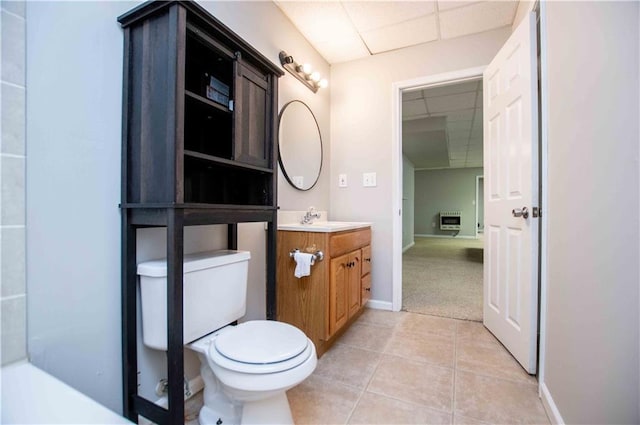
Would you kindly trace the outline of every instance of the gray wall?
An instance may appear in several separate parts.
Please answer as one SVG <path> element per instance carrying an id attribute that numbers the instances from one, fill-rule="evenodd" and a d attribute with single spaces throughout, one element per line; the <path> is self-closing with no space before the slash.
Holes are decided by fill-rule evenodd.
<path id="1" fill-rule="evenodd" d="M 415 169 L 413 164 L 409 161 L 407 157 L 403 155 L 403 166 L 402 170 L 403 186 L 403 191 L 402 198 L 403 204 L 402 208 L 403 212 L 402 219 L 402 231 L 403 235 L 402 242 L 403 250 L 411 247 L 414 243 L 414 204 L 415 182 Z"/>
<path id="2" fill-rule="evenodd" d="M 415 235 L 443 235 L 450 236 L 456 233 L 452 231 L 442 231 L 439 227 L 439 212 L 443 210 L 461 210 L 461 229 L 458 236 L 466 236 L 475 237 L 476 217 L 475 199 L 476 195 L 476 176 L 483 174 L 483 168 L 461 168 L 457 169 L 427 170 L 415 170 Z"/>
<path id="3" fill-rule="evenodd" d="M 372 299 L 386 304 L 391 308 L 393 288 L 392 263 L 393 259 L 389 248 L 393 246 L 393 220 L 398 212 L 399 205 L 393 205 L 392 199 L 393 189 L 400 183 L 392 179 L 393 166 L 392 161 L 396 154 L 392 148 L 392 83 L 487 65 L 511 33 L 510 27 L 468 36 L 423 44 L 349 62 L 334 64 L 331 68 L 331 178 L 330 193 L 331 199 L 330 214 L 335 220 L 372 221 L 372 255 L 377 259 L 372 265 Z M 377 172 L 377 188 L 361 187 L 363 172 Z M 339 188 L 337 182 L 340 173 L 348 174 L 349 188 Z"/>
<path id="4" fill-rule="evenodd" d="M 27 301 L 29 355 L 33 363 L 113 410 L 121 412 L 120 293 L 120 173 L 122 66 L 123 36 L 116 18 L 140 2 L 28 2 L 27 55 L 27 150 L 29 161 L 27 172 Z M 294 56 L 307 59 L 324 75 L 329 75 L 329 67 L 272 2 L 206 2 L 202 5 L 277 65 L 279 50 L 285 49 Z M 263 318 L 265 314 L 265 227 L 258 223 L 241 225 L 239 229 L 239 248 L 252 250 L 247 318 Z M 329 89 L 314 94 L 288 74 L 279 80 L 279 106 L 292 99 L 301 99 L 314 110 L 327 146 L 329 134 Z M 311 203 L 319 209 L 328 209 L 328 172 L 326 167 L 318 186 L 308 193 L 291 190 L 279 174 L 279 204 L 286 209 L 306 209 Z M 156 381 L 165 375 L 165 354 L 141 348 L 139 361 L 141 393 L 151 399 Z M 223 247 L 226 239 L 226 226 L 208 226 L 188 229 L 185 235 L 185 252 Z M 142 260 L 166 255 L 164 229 L 146 229 L 139 232 L 138 257 Z M 187 354 L 185 368 L 189 378 L 198 372 L 198 363 L 194 355 Z"/>
<path id="5" fill-rule="evenodd" d="M 2 365 L 23 359 L 27 356 L 26 331 L 25 238 L 26 227 L 25 214 L 25 99 L 26 95 L 25 66 L 25 30 L 26 22 L 24 1 L 3 1 L 1 2 L 0 31 L 1 46 L 0 51 L 1 68 L 0 81 L 1 124 L 0 155 L 0 184 L 1 188 L 0 235 L 1 246 L 0 250 L 1 324 L 1 352 L 0 356 Z"/>
<path id="6" fill-rule="evenodd" d="M 548 222 L 548 274 L 546 302 L 547 314 L 544 382 L 565 423 L 639 423 L 639 268 L 639 176 L 638 172 L 640 97 L 639 74 L 640 2 L 545 2 L 548 64 L 546 70 L 548 77 L 542 84 L 548 88 L 548 204 L 544 217 Z"/>

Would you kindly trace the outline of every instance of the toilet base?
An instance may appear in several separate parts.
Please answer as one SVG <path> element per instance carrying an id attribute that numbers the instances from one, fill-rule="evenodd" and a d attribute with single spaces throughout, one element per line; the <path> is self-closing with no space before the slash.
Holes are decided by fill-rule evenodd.
<path id="1" fill-rule="evenodd" d="M 206 405 L 201 408 L 198 419 L 200 425 L 246 425 L 250 424 L 261 425 L 294 425 L 287 397 L 285 391 L 272 397 L 255 401 L 248 401 L 244 403 L 239 407 L 235 409 L 224 408 L 216 409 Z M 241 410 L 241 414 L 237 413 Z"/>
<path id="2" fill-rule="evenodd" d="M 198 421 L 200 425 L 238 425 L 240 422 L 240 417 L 234 409 L 224 409 L 228 411 L 222 411 L 215 409 L 211 408 L 210 406 L 204 405 L 199 412 Z"/>
<path id="3" fill-rule="evenodd" d="M 272 397 L 265 399 L 254 401 L 244 403 L 243 407 L 241 425 L 255 424 L 264 425 L 271 424 L 294 425 L 288 400 L 285 392 L 282 392 Z"/>

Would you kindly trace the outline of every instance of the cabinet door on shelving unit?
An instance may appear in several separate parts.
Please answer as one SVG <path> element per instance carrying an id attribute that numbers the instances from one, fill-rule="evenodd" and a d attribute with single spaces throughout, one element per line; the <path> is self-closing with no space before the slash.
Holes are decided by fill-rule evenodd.
<path id="1" fill-rule="evenodd" d="M 258 166 L 271 167 L 271 142 L 270 138 L 271 124 L 267 117 L 271 117 L 271 94 L 269 90 L 271 75 L 262 73 L 238 57 L 234 63 L 235 75 L 234 90 L 235 94 L 234 113 L 234 160 L 240 162 Z"/>

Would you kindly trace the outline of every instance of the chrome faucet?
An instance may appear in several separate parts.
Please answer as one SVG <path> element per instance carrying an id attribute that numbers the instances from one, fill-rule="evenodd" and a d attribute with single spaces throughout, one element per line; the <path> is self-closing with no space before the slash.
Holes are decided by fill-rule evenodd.
<path id="1" fill-rule="evenodd" d="M 315 218 L 320 218 L 322 213 L 316 212 L 315 207 L 311 206 L 308 210 L 304 216 L 301 221 L 301 224 L 311 224 Z"/>

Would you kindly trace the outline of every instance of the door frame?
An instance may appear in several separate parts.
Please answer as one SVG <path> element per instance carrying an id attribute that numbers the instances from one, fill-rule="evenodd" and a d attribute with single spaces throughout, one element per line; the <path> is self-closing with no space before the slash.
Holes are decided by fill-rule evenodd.
<path id="1" fill-rule="evenodd" d="M 486 66 L 477 67 L 443 73 L 430 76 L 425 76 L 392 83 L 392 133 L 391 137 L 392 179 L 392 238 L 393 242 L 392 249 L 392 311 L 400 311 L 402 303 L 402 167 L 402 92 L 408 90 L 446 85 L 481 79 Z"/>
<path id="2" fill-rule="evenodd" d="M 475 207 L 475 237 L 477 240 L 479 232 L 478 230 L 479 218 L 479 203 L 484 201 L 484 199 L 480 199 L 479 195 L 480 181 L 482 178 L 482 184 L 484 184 L 484 175 L 476 175 L 476 185 L 475 190 L 476 188 Z M 484 212 L 483 216 L 484 219 Z M 484 195 L 484 189 L 483 192 Z M 483 228 L 484 230 L 484 225 Z M 484 211 L 484 207 L 483 210 Z"/>
<path id="3" fill-rule="evenodd" d="M 392 83 L 391 156 L 392 201 L 391 206 L 392 228 L 392 294 L 391 311 L 400 311 L 402 304 L 402 159 L 402 92 L 409 89 L 431 86 L 433 87 L 482 78 L 483 72 L 486 66 L 477 67 L 416 78 Z M 548 145 L 547 123 L 548 119 L 547 87 L 546 28 L 546 9 L 543 1 L 540 7 L 540 26 L 539 30 L 540 44 L 540 71 L 541 85 L 540 89 L 539 140 L 540 147 L 539 162 L 540 205 L 539 256 L 539 279 L 540 295 L 538 299 L 539 307 L 538 375 L 539 393 L 544 401 L 548 400 L 545 379 L 546 341 L 546 323 L 547 263 L 548 247 L 547 240 L 548 228 L 547 221 L 549 216 L 548 201 L 548 172 L 547 167 Z"/>

